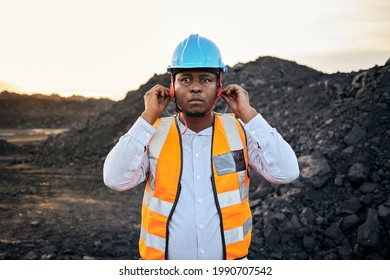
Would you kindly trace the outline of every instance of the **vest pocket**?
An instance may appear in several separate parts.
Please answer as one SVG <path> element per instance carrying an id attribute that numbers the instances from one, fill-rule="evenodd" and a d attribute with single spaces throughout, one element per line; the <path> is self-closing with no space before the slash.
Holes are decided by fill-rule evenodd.
<path id="1" fill-rule="evenodd" d="M 215 165 L 218 176 L 219 176 L 235 172 L 236 170 L 235 162 L 233 156 L 231 152 L 227 152 L 227 153 L 222 154 L 214 156 L 213 155 L 213 160 Z"/>
<path id="2" fill-rule="evenodd" d="M 231 173 L 245 171 L 246 169 L 245 159 L 243 150 L 236 150 L 234 151 L 233 151 L 214 156 L 213 157 L 213 161 L 215 165 L 217 173 L 219 176 Z"/>

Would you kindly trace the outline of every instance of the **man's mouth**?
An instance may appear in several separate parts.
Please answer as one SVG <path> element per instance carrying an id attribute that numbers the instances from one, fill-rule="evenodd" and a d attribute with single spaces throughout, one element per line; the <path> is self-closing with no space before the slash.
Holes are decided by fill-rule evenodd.
<path id="1" fill-rule="evenodd" d="M 203 100 L 198 98 L 196 98 L 188 100 L 188 103 L 195 105 L 199 104 L 203 104 L 204 102 Z"/>

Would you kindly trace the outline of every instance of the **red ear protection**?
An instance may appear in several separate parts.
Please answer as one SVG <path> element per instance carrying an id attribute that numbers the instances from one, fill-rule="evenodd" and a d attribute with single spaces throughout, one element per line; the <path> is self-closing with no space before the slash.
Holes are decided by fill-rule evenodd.
<path id="1" fill-rule="evenodd" d="M 219 71 L 218 78 L 218 84 L 217 99 L 219 99 L 221 97 L 222 93 L 222 71 Z M 171 71 L 171 78 L 170 89 L 169 93 L 171 97 L 171 98 L 175 98 L 175 89 L 174 80 L 174 76 Z"/>
<path id="2" fill-rule="evenodd" d="M 218 82 L 218 86 L 217 99 L 219 99 L 221 97 L 222 93 L 222 70 L 219 71 L 218 80 L 219 80 Z"/>
<path id="3" fill-rule="evenodd" d="M 175 98 L 175 91 L 174 87 L 175 89 L 174 82 L 174 76 L 171 71 L 171 81 L 169 95 L 170 93 L 171 98 Z"/>

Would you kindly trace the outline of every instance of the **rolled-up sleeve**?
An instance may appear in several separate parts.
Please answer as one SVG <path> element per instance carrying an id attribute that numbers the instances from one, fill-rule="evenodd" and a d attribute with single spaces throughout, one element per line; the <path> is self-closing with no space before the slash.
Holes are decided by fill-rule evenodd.
<path id="1" fill-rule="evenodd" d="M 286 184 L 291 182 L 299 176 L 299 168 L 296 156 L 292 148 L 282 137 L 275 128 L 271 127 L 265 119 L 259 114 L 244 126 L 248 141 L 248 151 L 249 163 L 252 169 L 262 176 L 271 183 L 280 184 Z"/>
<path id="2" fill-rule="evenodd" d="M 143 119 L 140 117 L 134 124 L 129 131 L 120 138 L 118 142 L 108 154 L 105 160 L 103 168 L 103 178 L 105 185 L 114 190 L 119 191 L 123 191 L 132 188 L 145 180 L 149 167 L 149 162 L 147 154 L 147 146 L 151 138 L 155 132 L 155 128 Z"/>

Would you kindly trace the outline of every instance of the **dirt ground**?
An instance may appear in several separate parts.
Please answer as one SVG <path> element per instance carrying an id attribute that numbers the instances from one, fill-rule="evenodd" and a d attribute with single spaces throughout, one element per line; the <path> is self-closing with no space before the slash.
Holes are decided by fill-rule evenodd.
<path id="1" fill-rule="evenodd" d="M 138 243 L 141 201 L 143 190 L 142 186 L 126 192 L 120 193 L 112 191 L 103 184 L 101 174 L 69 168 L 59 169 L 34 166 L 30 164 L 28 155 L 20 154 L 0 155 L 0 219 L 1 223 L 0 232 L 0 259 L 138 259 Z M 139 196 L 137 205 L 130 205 L 130 196 Z"/>

